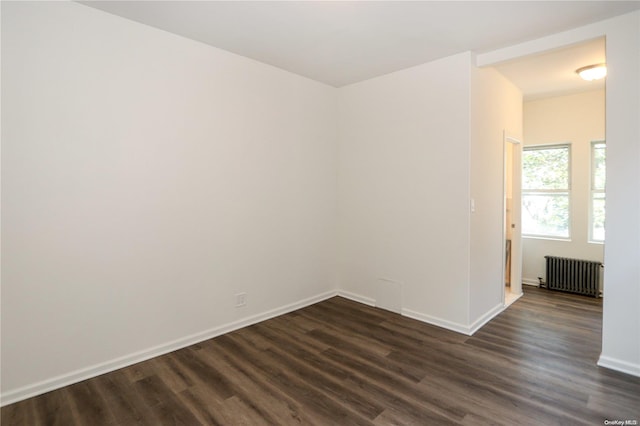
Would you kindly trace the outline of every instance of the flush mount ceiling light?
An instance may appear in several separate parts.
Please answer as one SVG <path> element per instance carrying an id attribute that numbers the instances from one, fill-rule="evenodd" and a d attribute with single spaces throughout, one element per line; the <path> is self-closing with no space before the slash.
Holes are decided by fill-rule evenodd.
<path id="1" fill-rule="evenodd" d="M 606 64 L 602 63 L 600 64 L 596 64 L 582 67 L 576 70 L 576 72 L 583 80 L 589 81 L 598 80 L 605 77 L 607 73 Z"/>

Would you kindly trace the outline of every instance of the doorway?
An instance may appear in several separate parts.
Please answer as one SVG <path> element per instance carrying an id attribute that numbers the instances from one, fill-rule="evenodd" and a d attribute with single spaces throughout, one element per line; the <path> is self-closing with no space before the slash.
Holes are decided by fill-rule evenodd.
<path id="1" fill-rule="evenodd" d="M 605 80 L 584 81 L 575 71 L 589 64 L 606 63 L 605 38 L 598 38 L 495 65 L 495 69 L 522 90 L 524 100 L 523 117 L 523 143 L 509 146 L 505 141 L 505 204 L 504 208 L 505 274 L 505 306 L 509 295 L 522 293 L 522 284 L 537 286 L 546 279 L 545 256 L 552 256 L 599 261 L 603 260 L 604 236 L 598 240 L 604 209 L 604 194 L 593 174 L 598 168 L 592 153 L 604 140 Z M 516 202 L 510 191 L 517 185 L 508 179 L 512 162 L 506 158 L 511 154 L 506 150 L 514 148 L 514 155 L 519 155 L 518 170 L 512 175 L 521 179 L 524 143 L 529 147 L 538 145 L 567 144 L 571 146 L 570 158 L 567 214 L 542 208 L 542 196 L 524 199 L 529 207 L 526 212 L 521 209 L 523 198 Z M 558 236 L 541 225 L 559 226 L 555 218 L 563 216 L 570 234 Z M 515 247 L 514 235 L 521 238 L 519 247 Z M 510 238 L 511 250 L 507 254 L 506 245 Z M 539 192 L 546 188 L 528 188 Z M 532 227 L 532 217 L 539 228 Z M 520 195 L 521 185 L 519 181 L 517 191 Z"/>
<path id="2" fill-rule="evenodd" d="M 522 296 L 522 249 L 520 224 L 521 210 L 521 155 L 522 145 L 521 141 L 511 136 L 505 131 L 503 139 L 503 236 L 504 245 L 503 264 L 503 302 L 506 308 Z"/>

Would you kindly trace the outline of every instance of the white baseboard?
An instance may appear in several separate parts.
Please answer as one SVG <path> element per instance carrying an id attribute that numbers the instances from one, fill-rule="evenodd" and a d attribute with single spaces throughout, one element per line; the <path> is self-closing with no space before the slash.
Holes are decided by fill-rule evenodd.
<path id="1" fill-rule="evenodd" d="M 102 363 L 80 369 L 39 382 L 6 392 L 0 395 L 0 407 L 16 402 L 91 378 L 153 358 L 221 335 L 262 321 L 282 315 L 338 295 L 337 291 L 333 290 L 274 309 L 197 333 Z"/>
<path id="2" fill-rule="evenodd" d="M 370 306 L 375 307 L 376 305 L 375 300 L 371 298 L 363 296 L 350 292 L 342 290 L 338 290 L 337 295 L 353 301 L 354 301 Z"/>
<path id="3" fill-rule="evenodd" d="M 483 315 L 477 320 L 469 326 L 447 320 L 404 308 L 400 311 L 402 315 L 428 324 L 433 325 L 470 336 L 478 330 L 485 324 L 505 309 L 504 304 L 499 304 Z M 358 302 L 375 307 L 376 304 L 374 299 L 350 292 L 338 290 L 337 295 Z"/>
<path id="4" fill-rule="evenodd" d="M 403 315 L 420 321 L 466 335 L 471 336 L 483 326 L 496 316 L 502 312 L 505 308 L 504 304 L 498 304 L 475 321 L 469 326 L 428 315 L 418 312 L 406 309 L 401 310 Z"/>
<path id="5" fill-rule="evenodd" d="M 335 296 L 340 296 L 370 306 L 375 306 L 374 299 L 343 290 L 333 290 L 271 310 L 187 336 L 173 341 L 108 361 L 6 392 L 0 395 L 0 407 L 13 403 L 122 368 L 198 343 L 241 328 L 288 313 Z M 402 315 L 433 325 L 466 335 L 472 335 L 484 325 L 504 310 L 506 306 L 499 304 L 490 310 L 468 326 L 408 309 L 402 309 Z M 599 366 L 615 370 L 636 376 L 640 376 L 640 365 L 603 356 L 598 361 Z"/>
<path id="6" fill-rule="evenodd" d="M 635 376 L 640 377 L 640 364 L 632 363 L 602 355 L 601 355 L 596 365 L 606 368 L 628 374 Z"/>
<path id="7" fill-rule="evenodd" d="M 526 278 L 522 278 L 522 284 L 523 284 L 531 286 L 539 287 L 539 281 L 536 277 L 536 279 Z"/>
<path id="8" fill-rule="evenodd" d="M 402 309 L 402 315 L 423 322 L 443 328 L 456 332 L 461 333 L 466 335 L 470 335 L 470 328 L 464 325 L 429 315 L 424 314 L 419 312 L 407 309 Z"/>
<path id="9" fill-rule="evenodd" d="M 483 326 L 496 316 L 498 315 L 506 309 L 505 303 L 500 303 L 490 310 L 483 315 L 471 324 L 468 335 L 473 335 L 477 331 Z M 523 296 L 521 294 L 519 297 Z"/>

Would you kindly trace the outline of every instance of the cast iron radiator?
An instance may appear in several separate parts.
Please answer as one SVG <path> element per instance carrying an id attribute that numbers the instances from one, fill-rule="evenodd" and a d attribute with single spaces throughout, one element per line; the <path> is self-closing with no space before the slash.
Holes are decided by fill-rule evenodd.
<path id="1" fill-rule="evenodd" d="M 597 297 L 599 296 L 601 262 L 549 256 L 545 256 L 546 262 L 546 281 L 548 289 L 568 292 Z"/>

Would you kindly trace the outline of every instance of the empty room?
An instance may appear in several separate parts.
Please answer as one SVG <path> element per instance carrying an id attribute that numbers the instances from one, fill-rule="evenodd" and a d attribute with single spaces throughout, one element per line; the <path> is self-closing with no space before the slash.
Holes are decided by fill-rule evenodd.
<path id="1" fill-rule="evenodd" d="M 639 424 L 640 414 L 640 1 L 499 2 L 237 1 L 1 1 L 1 199 L 0 396 L 2 425 L 464 425 Z M 593 257 L 598 268 L 591 278 L 572 273 L 572 283 L 557 288 L 555 259 Z M 582 79 L 577 70 L 606 66 L 606 77 Z M 583 252 L 564 250 L 584 241 Z"/>

